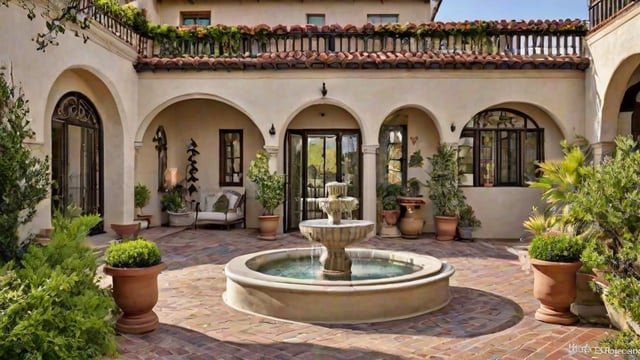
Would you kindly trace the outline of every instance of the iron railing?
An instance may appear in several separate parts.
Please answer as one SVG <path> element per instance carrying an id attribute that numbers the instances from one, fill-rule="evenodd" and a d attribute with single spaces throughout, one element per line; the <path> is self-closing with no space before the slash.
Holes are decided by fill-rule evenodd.
<path id="1" fill-rule="evenodd" d="M 305 33 L 286 32 L 259 37 L 243 33 L 238 41 L 203 39 L 174 39 L 160 38 L 156 40 L 145 38 L 146 45 L 142 44 L 139 55 L 143 57 L 178 57 L 182 56 L 229 57 L 254 57 L 266 53 L 280 54 L 294 51 L 303 51 L 332 53 L 377 52 L 425 52 L 458 54 L 463 53 L 470 53 L 491 55 L 500 54 L 531 56 L 561 56 L 565 55 L 584 56 L 583 49 L 584 32 L 547 33 L 540 31 L 512 31 L 506 30 L 494 35 L 479 37 L 457 35 L 436 35 L 420 37 L 414 33 L 389 35 L 364 33 L 323 32 Z"/>
<path id="2" fill-rule="evenodd" d="M 589 19 L 591 28 L 593 28 L 616 15 L 621 11 L 630 6 L 637 3 L 640 3 L 640 0 L 592 0 L 589 9 Z"/>
<path id="3" fill-rule="evenodd" d="M 117 37 L 140 52 L 139 46 L 141 38 L 139 34 L 134 31 L 131 27 L 123 23 L 119 20 L 108 14 L 95 5 L 92 0 L 79 0 L 78 10 L 79 16 L 92 18 L 92 21 L 96 22 Z"/>

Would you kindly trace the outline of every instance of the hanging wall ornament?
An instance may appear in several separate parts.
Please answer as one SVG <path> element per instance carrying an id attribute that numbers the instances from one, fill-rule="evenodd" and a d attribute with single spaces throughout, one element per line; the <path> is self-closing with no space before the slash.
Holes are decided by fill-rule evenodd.
<path id="1" fill-rule="evenodd" d="M 196 155 L 200 154 L 198 150 L 196 149 L 198 145 L 195 140 L 191 138 L 187 150 L 189 163 L 187 172 L 189 175 L 186 182 L 190 183 L 187 188 L 190 196 L 194 193 L 198 191 L 196 184 L 199 179 L 194 175 L 199 171 L 197 167 L 197 160 L 195 160 Z"/>

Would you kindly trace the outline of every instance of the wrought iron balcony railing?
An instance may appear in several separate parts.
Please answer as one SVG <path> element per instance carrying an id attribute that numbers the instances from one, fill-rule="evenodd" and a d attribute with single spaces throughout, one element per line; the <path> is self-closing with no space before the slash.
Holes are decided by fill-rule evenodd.
<path id="1" fill-rule="evenodd" d="M 589 19 L 591 28 L 594 28 L 605 21 L 615 16 L 622 11 L 631 6 L 640 3 L 640 0 L 592 0 L 589 9 Z"/>
<path id="2" fill-rule="evenodd" d="M 416 25 L 412 28 L 401 31 L 394 31 L 382 29 L 374 30 L 366 25 L 360 28 L 349 25 L 344 28 L 337 26 L 326 26 L 320 29 L 295 25 L 288 27 L 280 26 L 261 31 L 265 28 L 244 28 L 230 33 L 228 26 L 219 31 L 227 34 L 212 36 L 210 28 L 198 28 L 178 29 L 177 35 L 161 36 L 146 39 L 147 43 L 143 48 L 140 57 L 233 57 L 250 58 L 266 53 L 284 53 L 294 51 L 326 53 L 385 52 L 421 52 L 458 54 L 467 53 L 490 55 L 553 56 L 583 56 L 583 37 L 586 32 L 586 26 L 582 22 L 574 29 L 565 24 L 562 31 L 532 26 L 510 27 L 509 22 L 505 22 L 505 26 L 491 31 L 478 32 L 460 31 L 458 27 L 448 29 L 446 24 L 441 23 L 442 29 L 429 24 Z"/>

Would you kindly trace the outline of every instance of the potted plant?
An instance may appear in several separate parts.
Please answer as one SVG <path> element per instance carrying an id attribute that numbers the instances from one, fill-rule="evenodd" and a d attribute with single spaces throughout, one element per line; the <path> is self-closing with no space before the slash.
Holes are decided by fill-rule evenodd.
<path id="1" fill-rule="evenodd" d="M 576 273 L 582 265 L 580 258 L 584 248 L 583 243 L 578 237 L 572 235 L 560 233 L 547 233 L 533 237 L 529 249 L 529 253 L 534 274 L 534 284 L 533 291 L 534 295 L 540 302 L 540 306 L 535 315 L 536 320 L 550 323 L 567 325 L 577 322 L 578 318 L 569 309 L 576 296 Z"/>
<path id="2" fill-rule="evenodd" d="M 184 201 L 182 189 L 181 187 L 175 187 L 175 188 L 164 193 L 161 200 L 162 211 L 166 211 L 169 215 L 169 226 L 188 226 L 193 223 L 194 219 L 191 215 L 191 212 L 187 211 Z"/>
<path id="3" fill-rule="evenodd" d="M 249 180 L 256 184 L 256 198 L 260 203 L 263 209 L 263 215 L 259 217 L 259 226 L 260 232 L 258 238 L 264 240 L 275 240 L 280 217 L 279 215 L 274 214 L 274 210 L 284 202 L 285 191 L 284 184 L 284 176 L 275 172 L 270 172 L 268 163 L 270 156 L 266 151 L 261 151 L 256 154 L 256 158 L 251 161 L 248 171 L 247 176 Z"/>
<path id="4" fill-rule="evenodd" d="M 465 240 L 473 240 L 473 231 L 481 226 L 481 221 L 475 217 L 475 213 L 473 209 L 470 205 L 466 204 L 459 210 L 458 232 L 460 239 Z"/>
<path id="5" fill-rule="evenodd" d="M 430 189 L 429 198 L 432 202 L 435 220 L 436 234 L 436 240 L 452 240 L 455 238 L 458 221 L 458 212 L 465 199 L 464 194 L 458 186 L 457 153 L 453 147 L 447 144 L 440 144 L 435 154 L 429 158 L 431 165 L 431 169 L 426 186 Z"/>
<path id="6" fill-rule="evenodd" d="M 142 208 L 146 206 L 150 199 L 151 194 L 149 188 L 145 185 L 141 183 L 137 183 L 134 188 L 134 204 L 136 208 L 137 212 L 137 217 L 141 218 L 148 215 L 142 215 Z"/>
<path id="7" fill-rule="evenodd" d="M 377 189 L 378 191 L 378 197 L 381 201 L 382 205 L 382 212 L 383 224 L 380 233 L 380 237 L 400 237 L 400 232 L 396 225 L 400 214 L 399 204 L 398 204 L 397 199 L 402 191 L 402 186 L 399 184 L 379 184 Z"/>
<path id="8" fill-rule="evenodd" d="M 159 327 L 159 320 L 153 309 L 157 302 L 158 296 L 157 276 L 167 265 L 162 262 L 160 250 L 157 245 L 151 241 L 140 238 L 138 239 L 112 243 L 106 250 L 104 272 L 113 277 L 113 295 L 116 303 L 123 313 L 116 322 L 116 328 L 119 332 L 140 334 L 155 330 Z"/>
<path id="9" fill-rule="evenodd" d="M 620 321 L 617 313 L 628 314 L 635 323 L 640 323 L 640 300 L 637 295 L 640 291 L 640 231 L 640 220 L 638 216 L 638 205 L 640 201 L 640 154 L 637 150 L 637 142 L 630 136 L 617 138 L 615 153 L 597 167 L 590 168 L 585 173 L 585 178 L 580 188 L 573 197 L 570 209 L 570 215 L 585 224 L 592 224 L 582 230 L 586 233 L 596 232 L 602 245 L 593 249 L 601 260 L 595 261 L 600 267 L 612 270 L 604 277 L 609 283 L 608 287 L 603 284 L 604 301 L 613 324 L 627 325 Z"/>

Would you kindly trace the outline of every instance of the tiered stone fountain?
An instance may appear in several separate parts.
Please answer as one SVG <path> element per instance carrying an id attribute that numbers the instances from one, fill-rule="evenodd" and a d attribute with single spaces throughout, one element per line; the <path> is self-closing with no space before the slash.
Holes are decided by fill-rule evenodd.
<path id="1" fill-rule="evenodd" d="M 450 301 L 449 280 L 455 269 L 449 264 L 430 256 L 404 252 L 357 248 L 344 249 L 349 245 L 373 236 L 374 225 L 371 221 L 342 219 L 342 214 L 351 212 L 358 207 L 357 199 L 344 196 L 347 184 L 342 183 L 328 183 L 326 189 L 329 197 L 320 201 L 320 205 L 330 218 L 302 221 L 299 226 L 301 234 L 309 240 L 320 242 L 324 249 L 310 248 L 282 249 L 248 254 L 234 258 L 225 267 L 227 285 L 224 300 L 230 306 L 241 311 L 286 320 L 320 323 L 355 323 L 384 321 L 415 316 L 442 308 Z"/>

